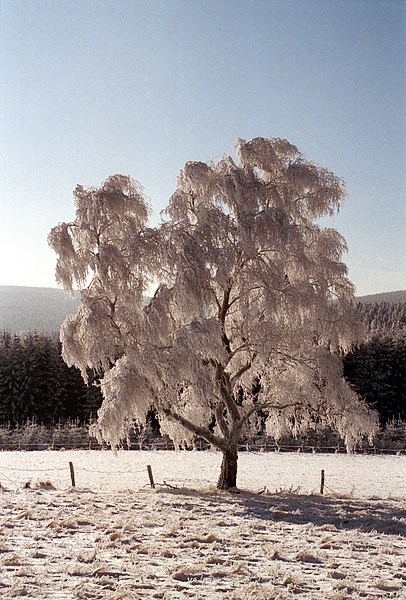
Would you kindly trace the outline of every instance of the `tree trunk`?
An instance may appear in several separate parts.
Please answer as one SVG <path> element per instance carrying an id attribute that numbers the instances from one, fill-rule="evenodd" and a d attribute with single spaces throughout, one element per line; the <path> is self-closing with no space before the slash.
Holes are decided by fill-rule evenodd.
<path id="1" fill-rule="evenodd" d="M 221 466 L 221 470 L 219 478 L 216 488 L 225 490 L 231 488 L 236 488 L 237 472 L 237 459 L 238 461 L 237 447 L 233 445 L 233 447 L 223 451 L 223 457 Z"/>

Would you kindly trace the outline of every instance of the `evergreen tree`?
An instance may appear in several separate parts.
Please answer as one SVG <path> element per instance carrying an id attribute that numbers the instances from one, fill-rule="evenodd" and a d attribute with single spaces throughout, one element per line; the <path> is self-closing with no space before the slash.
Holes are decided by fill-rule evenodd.
<path id="1" fill-rule="evenodd" d="M 20 405 L 21 393 L 24 381 L 24 349 L 20 339 L 17 335 L 12 336 L 5 332 L 2 337 L 1 344 L 0 373 L 0 394 L 1 414 L 3 421 L 13 427 L 18 424 L 21 407 Z"/>
<path id="2" fill-rule="evenodd" d="M 352 385 L 358 394 L 366 400 L 370 406 L 379 412 L 381 425 L 393 419 L 406 419 L 406 345 L 405 340 L 375 337 L 371 340 L 353 349 L 344 359 L 344 374 L 346 378 Z"/>
<path id="3" fill-rule="evenodd" d="M 12 373 L 12 363 L 13 339 L 10 333 L 6 332 L 2 332 L 0 339 L 0 423 L 7 423 L 10 418 L 10 407 L 14 384 Z"/>
<path id="4" fill-rule="evenodd" d="M 68 367 L 61 357 L 61 345 L 59 340 L 46 334 L 30 333 L 21 338 L 3 331 L 0 340 L 0 423 L 14 427 L 32 421 L 48 426 L 69 420 L 76 420 L 82 423 L 87 423 L 91 414 L 95 416 L 101 405 L 101 394 L 99 388 L 85 384 L 78 370 L 74 367 Z"/>

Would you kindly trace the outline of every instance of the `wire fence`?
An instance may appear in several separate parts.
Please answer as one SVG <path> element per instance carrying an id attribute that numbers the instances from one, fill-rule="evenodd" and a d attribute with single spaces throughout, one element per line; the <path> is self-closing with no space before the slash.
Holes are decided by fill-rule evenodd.
<path id="1" fill-rule="evenodd" d="M 53 455 L 51 464 L 47 466 L 33 466 L 28 454 L 21 458 L 23 464 L 27 460 L 27 466 L 8 464 L 12 457 L 5 457 L 3 462 L 0 452 L 0 497 L 10 492 L 20 493 L 28 490 L 64 491 L 77 488 L 79 492 L 87 491 L 92 493 L 101 492 L 109 495 L 122 491 L 135 491 L 149 487 L 154 489 L 163 487 L 175 489 L 201 488 L 213 485 L 213 479 L 208 480 L 205 468 L 197 467 L 186 473 L 190 476 L 186 478 L 176 470 L 166 469 L 167 463 L 165 458 L 164 467 L 160 462 L 162 455 L 157 455 L 155 464 L 160 481 L 155 478 L 150 464 L 131 466 L 133 457 L 129 457 L 127 470 L 114 468 L 102 468 L 98 458 L 93 468 L 85 461 L 92 461 L 92 455 Z M 302 478 L 297 476 L 297 471 L 276 467 L 286 463 L 281 457 L 271 468 L 258 478 L 258 483 L 267 479 L 273 479 L 273 486 L 257 489 L 257 493 L 302 493 L 347 495 L 349 484 L 356 487 L 370 485 L 370 479 L 366 469 L 366 483 L 356 477 L 356 484 L 351 476 L 337 478 L 334 458 L 324 459 L 319 455 L 306 464 L 315 465 Z M 317 471 L 316 464 L 328 468 L 326 480 L 324 469 Z M 154 464 L 153 452 L 145 459 Z M 318 487 L 318 472 L 320 472 L 320 487 Z M 293 456 L 287 459 L 291 466 Z M 52 463 L 55 459 L 59 462 L 58 466 Z M 392 464 L 400 465 L 396 459 Z M 246 457 L 249 461 L 257 459 Z M 275 483 L 281 487 L 274 488 Z M 107 467 L 113 464 L 106 463 Z M 252 480 L 250 486 L 254 485 Z M 337 483 L 338 488 L 334 489 Z"/>
<path id="2" fill-rule="evenodd" d="M 0 472 L 0 492 L 5 492 L 16 491 L 20 489 L 66 489 L 67 486 L 72 488 L 76 488 L 76 474 L 86 473 L 102 475 L 106 482 L 110 476 L 116 477 L 122 475 L 128 476 L 130 472 L 119 470 L 99 470 L 82 466 L 76 467 L 71 460 L 67 465 L 58 467 L 36 468 L 26 468 L 14 467 L 2 465 Z M 131 476 L 136 476 L 141 475 L 141 477 L 137 477 L 137 487 L 149 487 L 153 489 L 163 487 L 177 489 L 204 483 L 205 485 L 212 483 L 208 480 L 199 478 L 188 478 L 164 480 L 161 483 L 155 480 L 151 465 L 147 465 L 141 469 L 131 469 Z M 43 477 L 33 482 L 32 479 L 27 479 L 31 474 L 36 475 Z M 52 474 L 52 482 L 42 476 Z M 57 471 L 61 476 L 56 479 L 54 475 Z M 82 477 L 82 483 L 86 483 L 86 477 Z M 25 474 L 22 478 L 20 474 Z"/>
<path id="3" fill-rule="evenodd" d="M 344 444 L 320 445 L 315 444 L 311 445 L 305 444 L 280 444 L 264 441 L 257 443 L 253 443 L 249 442 L 240 444 L 238 447 L 239 452 L 287 452 L 320 453 L 348 453 Z M 28 442 L 19 441 L 13 442 L 0 443 L 0 452 L 5 451 L 52 451 L 75 450 L 108 450 L 111 448 L 106 444 L 99 444 L 95 441 L 88 443 L 76 443 L 54 444 L 50 445 L 45 443 L 28 441 Z M 391 447 L 383 447 L 375 445 L 370 446 L 365 445 L 356 447 L 353 453 L 360 454 L 394 454 L 401 455 L 406 454 L 406 440 L 395 444 Z M 171 451 L 175 450 L 174 444 L 169 440 L 164 440 L 148 443 L 138 443 L 124 444 L 120 449 L 122 450 L 141 451 Z M 210 449 L 209 443 L 197 441 L 193 450 L 204 451 Z"/>
<path id="4" fill-rule="evenodd" d="M 114 476 L 129 475 L 128 471 L 114 470 L 101 470 L 90 468 L 74 466 L 73 462 L 69 461 L 65 466 L 41 468 L 25 468 L 2 465 L 0 472 L 0 491 L 11 491 L 8 486 L 12 484 L 15 491 L 22 488 L 29 489 L 33 488 L 38 489 L 58 489 L 56 485 L 66 488 L 69 483 L 72 488 L 76 488 L 76 473 L 88 473 L 102 475 L 105 479 Z M 145 479 L 145 486 L 151 483 L 152 472 L 151 467 L 148 465 L 142 469 L 131 469 L 131 477 L 142 474 L 146 475 L 140 481 L 141 485 Z M 33 483 L 31 479 L 27 479 L 32 475 L 42 477 Z M 49 474 L 52 478 L 52 482 L 44 477 Z M 82 483 L 86 483 L 86 477 L 83 477 Z M 59 473 L 60 477 L 55 477 L 55 473 Z"/>

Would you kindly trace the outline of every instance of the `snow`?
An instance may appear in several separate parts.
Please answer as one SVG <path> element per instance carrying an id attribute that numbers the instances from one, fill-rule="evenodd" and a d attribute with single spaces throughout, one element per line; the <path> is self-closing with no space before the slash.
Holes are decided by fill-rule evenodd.
<path id="1" fill-rule="evenodd" d="M 239 493 L 221 492 L 215 489 L 221 458 L 217 452 L 147 452 L 121 451 L 116 455 L 108 451 L 0 452 L 0 598 L 131 600 L 139 598 L 233 600 L 309 599 L 406 598 L 406 456 L 396 456 L 259 453 L 239 453 Z M 151 490 L 146 465 L 151 465 L 157 487 Z M 321 468 L 325 470 L 325 496 L 319 494 Z M 77 487 L 71 488 L 69 462 L 73 462 Z"/>

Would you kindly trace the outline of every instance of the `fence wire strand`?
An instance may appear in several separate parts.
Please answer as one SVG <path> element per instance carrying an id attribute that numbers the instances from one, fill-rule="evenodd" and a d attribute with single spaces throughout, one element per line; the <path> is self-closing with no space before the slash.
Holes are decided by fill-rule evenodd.
<path id="1" fill-rule="evenodd" d="M 42 469 L 25 469 L 13 467 L 2 466 L 2 469 L 10 471 L 32 472 L 41 472 L 60 471 L 64 471 L 66 467 L 53 467 Z"/>
<path id="2" fill-rule="evenodd" d="M 94 473 L 103 474 L 124 474 L 126 475 L 131 474 L 141 473 L 145 472 L 145 469 L 136 470 L 124 471 L 102 471 L 91 469 L 90 469 L 83 467 L 75 467 L 75 471 L 81 471 Z"/>

